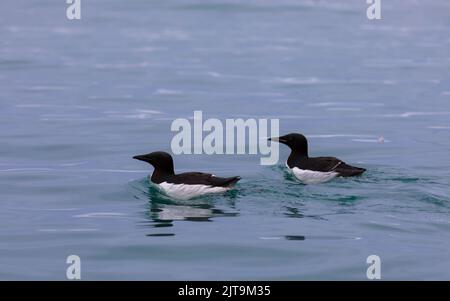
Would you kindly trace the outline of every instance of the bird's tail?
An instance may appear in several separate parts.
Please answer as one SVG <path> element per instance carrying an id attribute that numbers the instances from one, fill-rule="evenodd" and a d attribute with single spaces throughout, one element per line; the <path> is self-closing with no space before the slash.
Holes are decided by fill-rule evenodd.
<path id="1" fill-rule="evenodd" d="M 234 176 L 236 177 L 231 177 L 226 179 L 223 186 L 233 186 L 242 178 L 239 176 Z"/>
<path id="2" fill-rule="evenodd" d="M 356 176 L 360 175 L 366 171 L 366 169 L 358 167 L 351 166 L 346 164 L 341 164 L 333 171 L 335 171 L 339 173 L 339 176 L 345 177 Z"/>

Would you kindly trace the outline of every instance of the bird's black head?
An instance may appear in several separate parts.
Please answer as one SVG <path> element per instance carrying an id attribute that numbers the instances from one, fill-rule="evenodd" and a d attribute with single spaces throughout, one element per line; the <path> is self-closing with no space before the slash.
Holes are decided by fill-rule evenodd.
<path id="1" fill-rule="evenodd" d="M 174 174 L 174 166 L 172 156 L 166 152 L 158 151 L 159 152 L 154 152 L 147 154 L 134 156 L 133 159 L 135 159 L 146 162 L 150 164 L 154 167 L 156 172 L 157 171 L 162 172 L 168 174 Z"/>
<path id="2" fill-rule="evenodd" d="M 286 135 L 278 137 L 270 138 L 267 140 L 271 141 L 275 141 L 287 145 L 292 151 L 297 153 L 301 155 L 308 156 L 308 143 L 306 138 L 304 135 L 297 133 L 291 133 Z"/>

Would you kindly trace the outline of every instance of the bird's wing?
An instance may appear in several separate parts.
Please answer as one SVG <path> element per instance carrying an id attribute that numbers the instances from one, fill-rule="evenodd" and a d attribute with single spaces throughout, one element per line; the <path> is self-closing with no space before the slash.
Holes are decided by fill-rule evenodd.
<path id="1" fill-rule="evenodd" d="M 334 171 L 340 166 L 346 162 L 341 161 L 341 160 L 334 157 L 317 157 L 315 158 L 310 158 L 304 162 L 302 162 L 301 166 L 298 168 L 317 171 L 324 172 L 329 172 Z"/>
<path id="2" fill-rule="evenodd" d="M 198 172 L 188 172 L 173 176 L 171 182 L 175 184 L 185 184 L 194 185 L 198 184 L 212 186 L 216 186 L 223 187 L 232 185 L 239 181 L 241 177 L 231 177 L 227 178 L 217 177 L 211 174 Z"/>

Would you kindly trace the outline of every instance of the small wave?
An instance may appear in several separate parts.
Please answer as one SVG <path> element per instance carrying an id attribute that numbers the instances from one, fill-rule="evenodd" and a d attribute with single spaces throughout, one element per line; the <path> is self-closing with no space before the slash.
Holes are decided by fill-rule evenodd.
<path id="1" fill-rule="evenodd" d="M 104 112 L 108 117 L 113 118 L 138 119 L 147 119 L 154 118 L 155 115 L 163 114 L 163 112 L 155 110 L 141 109 L 131 111 L 127 112 L 120 111 L 106 111 Z"/>
<path id="2" fill-rule="evenodd" d="M 51 172 L 49 171 L 63 172 L 65 173 L 69 171 L 74 172 L 86 173 L 87 172 L 99 172 L 122 173 L 145 173 L 149 171 L 139 170 L 135 170 L 113 169 L 70 169 L 63 168 L 59 169 L 51 168 L 10 168 L 8 169 L 0 169 L 0 172 L 5 172 L 3 173 L 12 172 Z M 84 163 L 79 163 L 81 164 L 66 164 L 58 165 L 63 167 L 68 166 L 66 167 L 77 166 L 82 164 Z"/>
<path id="3" fill-rule="evenodd" d="M 224 76 L 223 75 L 217 72 L 209 71 L 211 72 L 207 72 L 207 76 L 208 75 L 212 77 L 217 78 Z"/>
<path id="4" fill-rule="evenodd" d="M 141 52 L 153 52 L 163 50 L 166 48 L 159 47 L 147 46 L 143 46 L 145 47 L 141 47 L 133 49 L 134 51 Z"/>
<path id="5" fill-rule="evenodd" d="M 179 95 L 183 94 L 183 92 L 175 90 L 163 89 L 159 89 L 153 94 L 158 95 Z"/>
<path id="6" fill-rule="evenodd" d="M 384 85 L 393 85 L 397 84 L 397 81 L 388 79 L 380 80 L 368 80 L 350 79 L 346 80 L 330 79 L 320 79 L 315 77 L 303 78 L 287 77 L 283 78 L 276 78 L 272 80 L 272 82 L 285 84 L 292 85 L 368 85 L 366 84 L 375 85 L 381 84 Z"/>
<path id="7" fill-rule="evenodd" d="M 289 99 L 285 98 L 287 99 L 274 99 L 270 100 L 270 102 L 275 103 L 297 103 L 301 102 L 297 99 Z"/>
<path id="8" fill-rule="evenodd" d="M 327 108 L 327 110 L 332 111 L 360 111 L 363 109 L 359 108 L 353 108 L 347 107 L 349 108 L 343 107 L 339 108 Z"/>
<path id="9" fill-rule="evenodd" d="M 92 232 L 99 231 L 99 229 L 93 228 L 83 228 L 65 229 L 54 229 L 51 228 L 47 229 L 38 229 L 35 231 L 42 232 L 56 232 L 54 233 L 61 232 Z"/>
<path id="10" fill-rule="evenodd" d="M 378 68 L 376 69 L 382 68 L 386 69 L 393 68 L 414 68 L 423 67 L 438 66 L 443 64 L 438 60 L 427 59 L 418 61 L 411 59 L 370 59 L 363 61 L 363 65 L 369 68 Z M 422 47 L 430 47 L 430 44 L 422 44 Z"/>
<path id="11" fill-rule="evenodd" d="M 129 99 L 133 98 L 133 95 L 131 94 L 124 94 L 122 95 L 117 95 L 113 97 L 104 96 L 100 96 L 94 95 L 88 96 L 88 99 L 97 100 L 104 100 L 121 99 Z"/>
<path id="12" fill-rule="evenodd" d="M 313 239 L 332 240 L 347 240 L 345 239 L 352 240 L 360 240 L 363 238 L 359 237 L 351 237 L 331 236 L 325 236 L 315 235 L 311 236 L 295 235 L 285 235 L 281 236 L 267 236 L 259 237 L 259 239 L 266 240 L 283 240 L 281 239 L 296 241 L 302 241 L 308 239 Z"/>
<path id="13" fill-rule="evenodd" d="M 254 13 L 263 12 L 289 12 L 298 11 L 300 12 L 317 9 L 345 13 L 354 13 L 355 11 L 354 7 L 340 3 L 336 3 L 328 1 L 324 3 L 316 0 L 301 1 L 278 1 L 246 1 L 245 3 L 241 3 L 232 1 L 228 1 L 217 3 L 218 2 L 206 3 L 196 3 L 181 5 L 180 4 L 179 9 L 188 10 L 206 10 L 226 12 L 250 12 Z"/>
<path id="14" fill-rule="evenodd" d="M 17 108 L 64 108 L 83 109 L 89 109 L 94 108 L 90 106 L 72 105 L 62 105 L 44 104 L 19 104 L 14 106 Z"/>
<path id="15" fill-rule="evenodd" d="M 73 170 L 71 171 L 84 172 L 104 172 L 121 173 L 148 173 L 148 171 L 142 170 L 131 170 L 113 169 L 80 169 L 78 170 Z"/>
<path id="16" fill-rule="evenodd" d="M 324 107 L 343 106 L 352 106 L 359 105 L 359 103 L 341 102 L 319 102 L 317 103 L 312 103 L 308 104 L 308 106 L 319 107 Z M 385 105 L 386 104 L 377 102 L 375 103 L 366 103 L 363 105 L 368 106 L 378 107 L 385 106 Z"/>
<path id="17" fill-rule="evenodd" d="M 98 218 L 121 217 L 125 217 L 126 215 L 122 213 L 114 212 L 91 212 L 93 213 L 88 213 L 84 214 L 76 215 L 73 217 L 80 218 L 95 218 L 100 217 Z"/>
<path id="18" fill-rule="evenodd" d="M 43 86 L 36 86 L 26 87 L 23 89 L 30 91 L 60 91 L 65 90 L 68 88 L 64 86 L 45 86 L 41 85 Z"/>
<path id="19" fill-rule="evenodd" d="M 450 112 L 446 111 L 442 112 L 424 112 L 419 111 L 415 112 L 407 112 L 396 114 L 385 114 L 380 116 L 387 117 L 397 117 L 406 118 L 418 116 L 445 116 L 450 115 Z"/>
<path id="20" fill-rule="evenodd" d="M 381 137 L 377 139 L 351 139 L 351 140 L 356 142 L 371 143 L 388 143 L 392 141 L 388 140 L 387 140 Z"/>
<path id="21" fill-rule="evenodd" d="M 147 28 L 139 30 L 134 28 L 132 29 L 125 29 L 121 31 L 121 34 L 131 37 L 139 39 L 147 42 L 164 40 L 183 41 L 190 39 L 190 35 L 186 32 L 181 30 L 175 29 L 165 29 L 159 32 L 149 32 Z"/>
<path id="22" fill-rule="evenodd" d="M 417 31 L 423 31 L 427 28 L 421 27 L 414 27 L 400 26 L 380 25 L 371 25 L 365 24 L 361 26 L 362 31 L 363 30 L 374 31 L 380 31 L 394 34 L 403 33 L 411 33 Z M 438 30 L 445 30 L 445 28 L 443 27 L 435 27 L 433 29 Z M 426 29 L 431 29 L 433 28 L 430 27 Z"/>
<path id="23" fill-rule="evenodd" d="M 84 162 L 71 162 L 58 164 L 58 166 L 67 167 L 77 166 L 82 165 L 88 163 L 87 161 L 82 161 Z"/>
<path id="24" fill-rule="evenodd" d="M 431 129 L 450 129 L 450 126 L 429 126 L 426 128 Z"/>
<path id="25" fill-rule="evenodd" d="M 19 207 L 4 207 L 4 209 L 10 210 L 29 211 L 73 211 L 80 210 L 80 208 L 37 208 Z"/>
<path id="26" fill-rule="evenodd" d="M 41 114 L 43 115 L 39 115 L 43 118 L 57 118 L 55 119 L 64 118 L 79 118 L 82 116 L 79 114 Z"/>
<path id="27" fill-rule="evenodd" d="M 144 68 L 151 66 L 151 64 L 147 62 L 141 62 L 137 63 L 117 63 L 109 64 L 105 63 L 101 64 L 96 64 L 93 66 L 97 69 L 119 69 L 119 70 L 123 69 L 127 69 Z"/>
<path id="28" fill-rule="evenodd" d="M 374 135 L 356 134 L 321 134 L 317 135 L 307 135 L 308 138 L 332 138 L 347 137 L 351 138 L 352 137 L 358 138 L 371 137 L 377 137 Z"/>
<path id="29" fill-rule="evenodd" d="M 73 27 L 55 27 L 51 29 L 52 32 L 57 34 L 66 35 L 80 34 L 84 32 L 80 29 L 76 29 Z"/>
<path id="30" fill-rule="evenodd" d="M 0 172 L 45 172 L 52 171 L 55 169 L 49 168 L 10 168 L 12 169 L 8 169 L 0 170 Z"/>

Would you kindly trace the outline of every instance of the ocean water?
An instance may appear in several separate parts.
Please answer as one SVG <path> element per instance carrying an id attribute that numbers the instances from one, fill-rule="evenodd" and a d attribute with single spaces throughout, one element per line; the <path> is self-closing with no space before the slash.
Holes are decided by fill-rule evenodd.
<path id="1" fill-rule="evenodd" d="M 371 21 L 366 18 L 366 1 L 195 0 L 181 1 L 108 0 L 82 1 L 82 20 L 67 20 L 65 1 L 2 0 L 0 6 L 0 175 L 0 280 L 66 280 L 67 256 L 74 254 L 81 258 L 81 277 L 86 280 L 334 280 L 365 280 L 369 254 L 381 257 L 381 279 L 450 279 L 450 77 L 450 5 L 448 1 L 382 1 L 382 20 Z M 175 155 L 175 170 L 212 172 L 218 175 L 243 177 L 233 192 L 185 201 L 171 200 L 155 192 L 146 178 L 152 167 L 131 159 L 133 155 L 159 150 L 170 151 L 171 123 L 175 118 L 190 118 L 195 110 L 202 110 L 205 118 L 280 118 L 280 133 L 301 132 L 309 138 L 312 156 L 331 155 L 368 170 L 361 178 L 337 179 L 321 185 L 302 185 L 285 172 L 284 164 L 289 152 L 282 145 L 279 164 L 261 167 L 258 155 Z"/>

